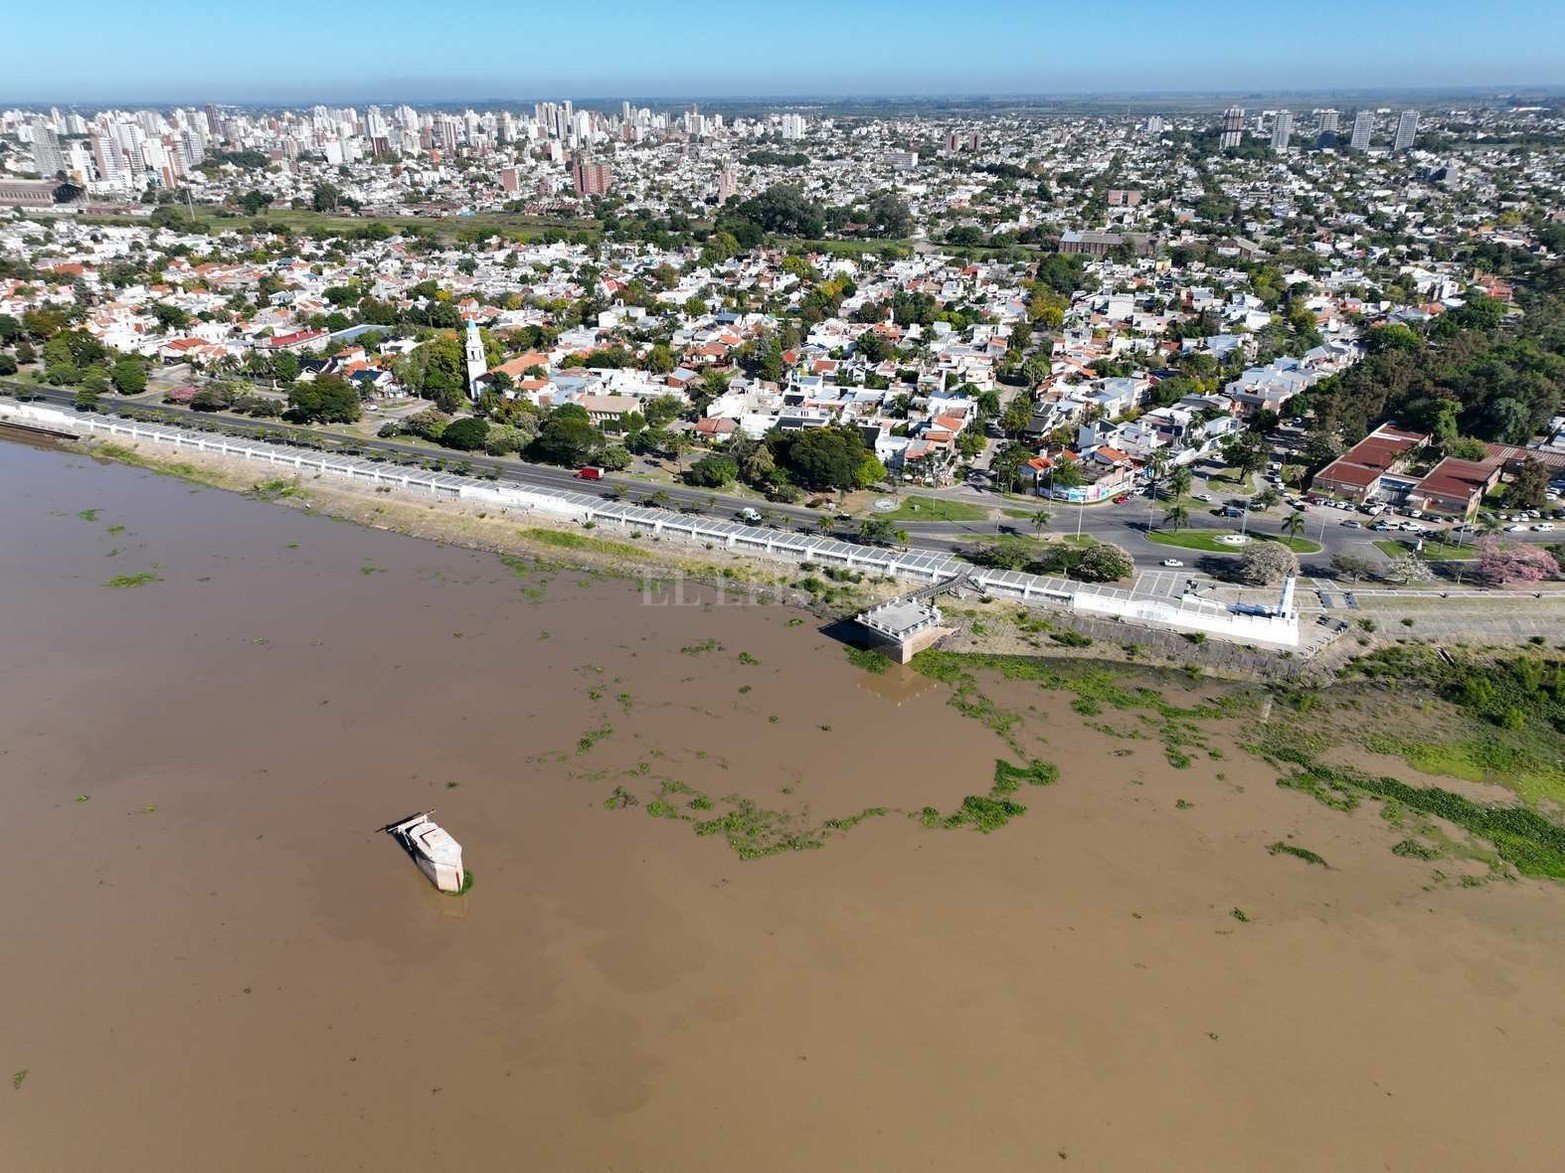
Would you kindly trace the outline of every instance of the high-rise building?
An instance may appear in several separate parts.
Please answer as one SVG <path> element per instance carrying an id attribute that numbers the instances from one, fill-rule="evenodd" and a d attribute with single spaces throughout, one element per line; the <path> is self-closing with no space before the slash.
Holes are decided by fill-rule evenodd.
<path id="1" fill-rule="evenodd" d="M 1419 122 L 1419 115 L 1417 111 L 1409 109 L 1402 112 L 1397 125 L 1393 145 L 1393 151 L 1404 151 L 1413 148 Z"/>
<path id="2" fill-rule="evenodd" d="M 1339 111 L 1330 108 L 1318 111 L 1318 117 L 1317 134 L 1334 134 L 1338 133 L 1340 116 Z"/>
<path id="3" fill-rule="evenodd" d="M 1226 109 L 1222 118 L 1220 136 L 1220 148 L 1226 150 L 1237 148 L 1242 142 L 1244 127 L 1244 110 L 1240 107 L 1234 106 Z"/>
<path id="4" fill-rule="evenodd" d="M 607 194 L 612 182 L 612 173 L 610 167 L 604 163 L 591 161 L 578 154 L 572 161 L 572 179 L 577 196 L 602 196 Z"/>
<path id="5" fill-rule="evenodd" d="M 1271 149 L 1275 152 L 1282 153 L 1288 150 L 1293 131 L 1293 116 L 1290 110 L 1277 111 L 1274 121 L 1271 142 Z"/>
<path id="6" fill-rule="evenodd" d="M 1163 117 L 1156 115 L 1152 115 L 1147 118 L 1145 131 L 1148 136 L 1156 136 L 1161 134 L 1165 128 L 1165 123 Z"/>
<path id="7" fill-rule="evenodd" d="M 519 179 L 517 169 L 513 167 L 502 168 L 500 175 L 500 181 L 503 190 L 508 193 L 515 193 L 519 187 Z"/>
<path id="8" fill-rule="evenodd" d="M 717 197 L 719 207 L 737 194 L 737 171 L 731 163 L 724 165 L 719 176 Z"/>
<path id="9" fill-rule="evenodd" d="M 1370 109 L 1362 109 L 1357 112 L 1354 121 L 1350 141 L 1351 149 L 1358 151 L 1369 151 L 1374 124 L 1374 111 Z"/>
<path id="10" fill-rule="evenodd" d="M 46 120 L 40 118 L 34 121 L 32 132 L 32 151 L 35 171 L 45 179 L 52 178 L 67 168 L 57 135 Z"/>

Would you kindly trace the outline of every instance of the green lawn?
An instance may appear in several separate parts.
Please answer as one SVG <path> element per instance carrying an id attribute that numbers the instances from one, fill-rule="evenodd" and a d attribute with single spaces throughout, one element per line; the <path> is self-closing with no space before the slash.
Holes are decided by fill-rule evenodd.
<path id="1" fill-rule="evenodd" d="M 1243 551 L 1244 545 L 1230 545 L 1216 540 L 1224 534 L 1238 531 L 1154 530 L 1147 535 L 1150 540 L 1158 544 L 1217 553 L 1237 555 Z M 1252 540 L 1268 540 L 1280 542 L 1297 554 L 1312 554 L 1320 552 L 1322 546 L 1308 539 L 1287 537 L 1276 535 L 1251 533 Z"/>
<path id="2" fill-rule="evenodd" d="M 938 498 L 913 496 L 904 499 L 896 510 L 888 513 L 877 513 L 872 515 L 894 521 L 946 521 L 955 522 L 988 520 L 989 511 L 979 506 Z"/>
<path id="3" fill-rule="evenodd" d="M 1426 539 L 1423 550 L 1417 555 L 1425 559 L 1437 561 L 1475 560 L 1480 556 L 1470 543 L 1461 547 L 1452 544 Z M 1410 538 L 1407 543 L 1393 539 L 1378 539 L 1374 544 L 1391 557 L 1400 557 L 1413 552 Z"/>

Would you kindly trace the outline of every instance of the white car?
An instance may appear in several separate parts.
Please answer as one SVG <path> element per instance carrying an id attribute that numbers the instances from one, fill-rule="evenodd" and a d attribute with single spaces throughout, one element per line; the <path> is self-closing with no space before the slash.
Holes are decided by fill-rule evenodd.
<path id="1" fill-rule="evenodd" d="M 1163 567 L 1173 568 L 1182 567 L 1186 564 L 1181 560 L 1176 558 L 1165 558 L 1160 562 Z"/>
<path id="2" fill-rule="evenodd" d="M 1213 500 L 1211 494 L 1206 493 L 1195 494 L 1194 499 L 1198 501 L 1209 503 Z"/>
<path id="3" fill-rule="evenodd" d="M 1525 532 L 1528 528 L 1525 524 L 1513 524 L 1505 527 L 1506 532 L 1510 532 L 1514 533 L 1521 532 Z"/>
<path id="4" fill-rule="evenodd" d="M 1532 525 L 1531 529 L 1536 532 L 1552 532 L 1555 528 L 1554 523 L 1544 522 Z"/>

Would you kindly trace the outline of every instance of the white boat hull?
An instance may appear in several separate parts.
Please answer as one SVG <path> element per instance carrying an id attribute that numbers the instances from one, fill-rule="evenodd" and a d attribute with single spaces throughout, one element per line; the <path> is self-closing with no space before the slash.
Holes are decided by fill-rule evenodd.
<path id="1" fill-rule="evenodd" d="M 461 847 L 448 833 L 425 814 L 421 814 L 383 828 L 395 836 L 420 869 L 440 891 L 452 893 L 461 893 L 465 879 Z"/>

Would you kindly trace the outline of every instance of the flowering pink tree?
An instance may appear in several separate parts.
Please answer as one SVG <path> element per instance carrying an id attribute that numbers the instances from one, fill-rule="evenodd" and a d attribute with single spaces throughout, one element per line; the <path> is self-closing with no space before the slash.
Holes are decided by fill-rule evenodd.
<path id="1" fill-rule="evenodd" d="M 1526 584 L 1538 582 L 1555 575 L 1560 568 L 1551 553 L 1538 546 L 1518 543 L 1503 543 L 1492 537 L 1479 540 L 1480 554 L 1479 576 L 1490 585 Z"/>

